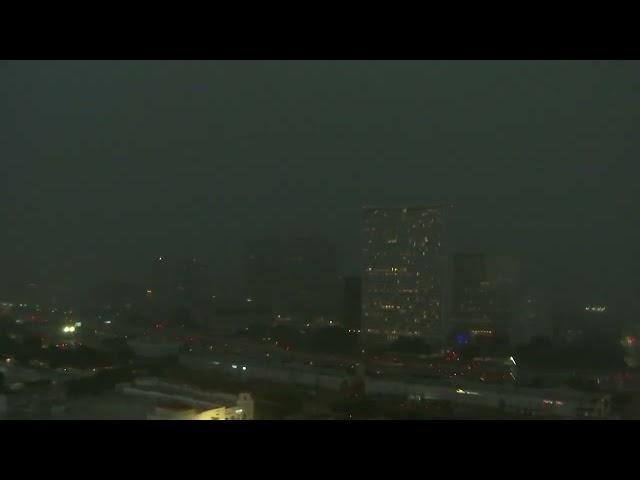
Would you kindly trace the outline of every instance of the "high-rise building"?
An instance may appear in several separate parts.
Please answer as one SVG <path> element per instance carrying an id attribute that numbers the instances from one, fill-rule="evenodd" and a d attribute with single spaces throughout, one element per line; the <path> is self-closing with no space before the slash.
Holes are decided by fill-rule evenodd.
<path id="1" fill-rule="evenodd" d="M 358 276 L 350 276 L 344 278 L 344 286 L 342 308 L 342 321 L 345 328 L 353 333 L 360 333 L 362 326 L 362 279 Z"/>
<path id="2" fill-rule="evenodd" d="M 517 261 L 513 257 L 481 254 L 455 254 L 454 259 L 453 309 L 453 315 L 471 317 L 481 314 L 488 314 L 509 309 L 513 301 L 513 295 L 517 286 L 519 269 Z"/>
<path id="3" fill-rule="evenodd" d="M 365 207 L 363 213 L 364 226 L 363 267 L 363 327 L 369 339 L 382 338 L 390 341 L 402 336 L 418 337 L 430 342 L 440 342 L 444 333 L 447 274 L 447 265 L 445 231 L 445 205 L 401 208 L 383 208 Z"/>
<path id="4" fill-rule="evenodd" d="M 453 261 L 453 292 L 452 311 L 453 315 L 461 317 L 469 317 L 479 315 L 488 302 L 486 289 L 483 286 L 487 278 L 487 274 L 486 255 L 480 254 L 458 254 L 454 254 Z"/>
<path id="5" fill-rule="evenodd" d="M 453 256 L 453 268 L 452 331 L 463 343 L 476 339 L 506 340 L 513 325 L 515 310 L 517 306 L 519 267 L 518 262 L 513 257 L 482 254 L 459 253 Z"/>
<path id="6" fill-rule="evenodd" d="M 535 337 L 553 337 L 553 326 L 551 320 L 551 306 L 546 297 L 543 293 L 533 288 L 529 287 L 518 293 L 511 323 L 509 330 L 509 342 L 513 345 L 517 345 L 531 341 Z"/>
<path id="7" fill-rule="evenodd" d="M 320 238 L 301 237 L 291 238 L 265 238 L 252 242 L 248 245 L 245 271 L 248 294 L 247 300 L 259 306 L 273 309 L 277 313 L 302 313 L 309 314 L 329 312 L 337 308 L 339 293 L 338 261 L 336 251 L 330 243 Z"/>

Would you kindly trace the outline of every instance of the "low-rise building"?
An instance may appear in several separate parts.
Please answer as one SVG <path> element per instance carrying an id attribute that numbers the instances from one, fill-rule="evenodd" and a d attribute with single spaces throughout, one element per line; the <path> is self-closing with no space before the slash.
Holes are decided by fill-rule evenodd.
<path id="1" fill-rule="evenodd" d="M 580 418 L 607 418 L 611 412 L 611 398 L 609 394 L 585 392 L 567 388 L 538 389 L 534 388 L 522 388 L 511 385 L 495 386 L 467 382 L 439 381 L 426 382 L 399 380 L 385 380 L 367 379 L 365 387 L 367 395 L 394 395 L 405 396 L 411 400 L 446 400 L 454 404 L 492 408 L 509 413 L 543 417 Z"/>
<path id="2" fill-rule="evenodd" d="M 252 420 L 254 416 L 254 402 L 252 396 L 248 393 L 241 393 L 237 395 L 205 391 L 188 386 L 170 383 L 154 378 L 140 378 L 131 383 L 119 384 L 116 390 L 126 395 L 155 401 L 152 410 L 146 415 L 146 419 L 203 420 Z"/>

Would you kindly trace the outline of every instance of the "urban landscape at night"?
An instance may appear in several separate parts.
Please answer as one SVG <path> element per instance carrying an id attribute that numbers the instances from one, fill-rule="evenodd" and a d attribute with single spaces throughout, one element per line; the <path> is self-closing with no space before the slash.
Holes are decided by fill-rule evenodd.
<path id="1" fill-rule="evenodd" d="M 0 239 L 0 418 L 9 420 L 640 420 L 640 318 L 638 192 L 634 180 L 640 146 L 636 128 L 640 111 L 639 62 L 339 61 L 32 61 L 0 63 L 0 86 L 9 102 L 0 114 L 3 134 L 0 215 L 6 228 Z"/>

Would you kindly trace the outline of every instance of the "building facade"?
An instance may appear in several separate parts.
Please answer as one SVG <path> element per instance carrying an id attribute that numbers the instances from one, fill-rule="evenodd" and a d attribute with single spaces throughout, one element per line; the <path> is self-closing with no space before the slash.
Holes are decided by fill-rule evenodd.
<path id="1" fill-rule="evenodd" d="M 507 342 L 515 324 L 514 315 L 518 307 L 519 267 L 518 261 L 514 257 L 471 253 L 458 253 L 453 256 L 453 275 L 451 332 L 459 342 L 490 341 Z"/>
<path id="2" fill-rule="evenodd" d="M 361 333 L 362 325 L 362 279 L 358 276 L 350 276 L 344 278 L 344 286 L 342 304 L 342 322 L 344 327 L 351 333 Z"/>
<path id="3" fill-rule="evenodd" d="M 372 341 L 376 339 L 387 341 L 393 341 L 401 336 L 418 337 L 430 342 L 440 341 L 444 332 L 447 272 L 445 229 L 445 205 L 398 208 L 385 208 L 365 207 L 363 211 L 363 298 L 362 302 L 363 326 L 367 338 Z"/>

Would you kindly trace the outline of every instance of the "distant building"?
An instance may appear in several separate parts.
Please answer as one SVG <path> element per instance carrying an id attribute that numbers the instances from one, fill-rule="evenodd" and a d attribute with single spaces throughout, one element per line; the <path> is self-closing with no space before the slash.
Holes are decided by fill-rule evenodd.
<path id="1" fill-rule="evenodd" d="M 363 209 L 364 231 L 363 260 L 363 326 L 370 341 L 380 338 L 390 342 L 401 336 L 419 337 L 431 342 L 440 342 L 445 331 L 445 309 L 447 274 L 445 228 L 445 206 L 432 206 L 397 208 L 381 208 L 367 207 Z"/>
<path id="2" fill-rule="evenodd" d="M 465 317 L 508 311 L 512 308 L 519 275 L 519 266 L 517 261 L 512 257 L 481 254 L 455 254 L 454 259 L 454 279 L 452 311 L 454 315 Z"/>
<path id="3" fill-rule="evenodd" d="M 514 313 L 514 317 L 509 329 L 509 339 L 511 344 L 515 345 L 529 342 L 536 337 L 545 337 L 552 338 L 554 333 L 551 318 L 551 307 L 547 299 L 538 292 L 529 289 L 524 291 L 518 299 L 517 307 Z"/>
<path id="4" fill-rule="evenodd" d="M 563 341 L 572 342 L 585 337 L 599 337 L 610 340 L 619 336 L 625 331 L 625 327 L 620 320 L 620 316 L 615 314 L 610 307 L 610 306 L 603 302 L 591 302 L 582 304 L 578 303 L 566 304 L 562 306 L 556 306 L 554 313 L 554 326 L 558 339 Z"/>
<path id="5" fill-rule="evenodd" d="M 152 299 L 152 303 L 156 306 L 160 307 L 170 305 L 172 298 L 172 291 L 171 284 L 172 286 L 171 269 L 167 257 L 160 256 L 154 259 L 152 267 L 152 275 L 151 288 L 148 292 Z"/>
<path id="6" fill-rule="evenodd" d="M 202 308 L 203 304 L 210 304 L 209 283 L 206 266 L 201 262 L 194 258 L 176 264 L 175 287 L 175 298 L 178 306 L 193 308 Z"/>
<path id="7" fill-rule="evenodd" d="M 462 335 L 464 342 L 485 339 L 507 341 L 517 305 L 519 274 L 519 264 L 513 257 L 482 254 L 465 254 L 459 253 L 453 256 L 452 328 L 455 336 Z"/>
<path id="8" fill-rule="evenodd" d="M 304 237 L 290 238 L 265 238 L 251 242 L 247 247 L 245 270 L 245 275 L 248 293 L 247 302 L 262 307 L 267 307 L 280 314 L 303 313 L 314 314 L 337 310 L 339 291 L 338 261 L 335 249 L 330 243 L 320 238 Z"/>
<path id="9" fill-rule="evenodd" d="M 486 311 L 489 302 L 487 289 L 483 286 L 487 283 L 487 268 L 486 255 L 480 254 L 455 254 L 453 258 L 453 274 L 454 278 L 453 287 L 453 294 L 452 311 L 453 315 L 460 317 L 467 317 L 476 316 Z"/>
<path id="10" fill-rule="evenodd" d="M 351 276 L 344 279 L 344 285 L 342 307 L 342 321 L 343 325 L 348 331 L 353 332 L 360 333 L 362 326 L 362 279 L 358 276 Z"/>

